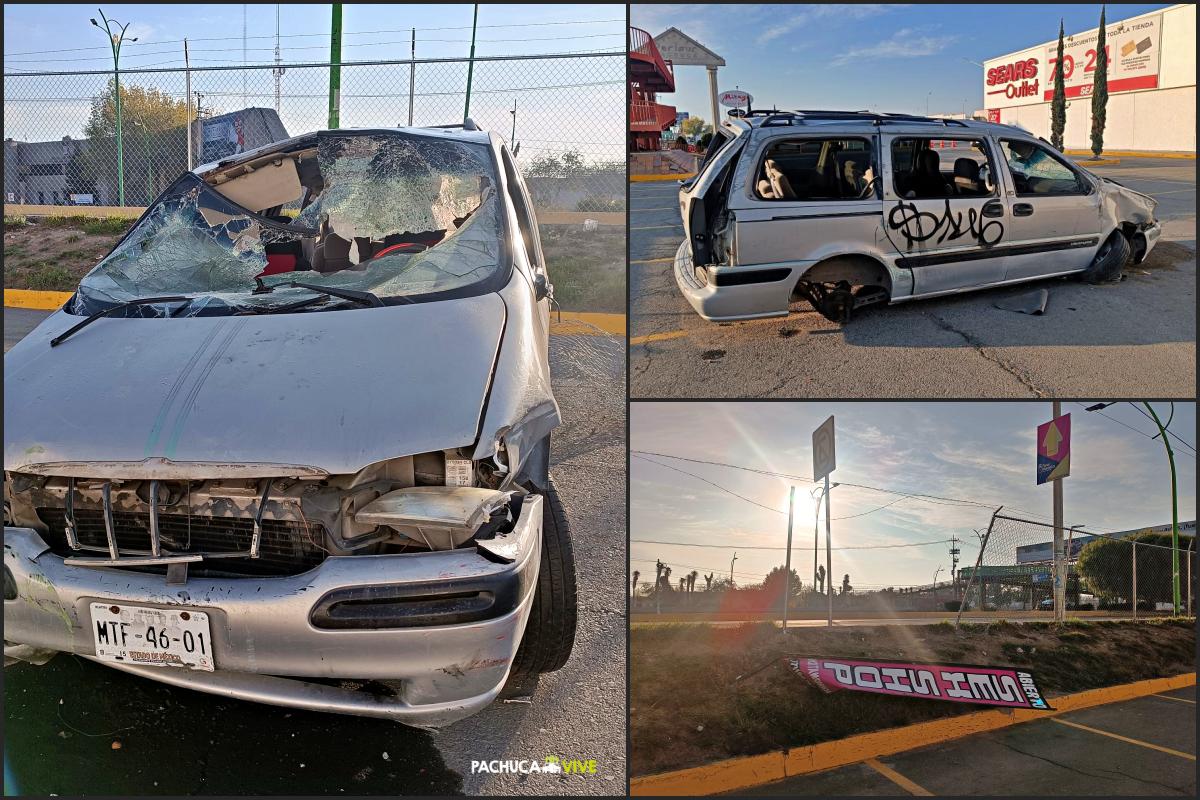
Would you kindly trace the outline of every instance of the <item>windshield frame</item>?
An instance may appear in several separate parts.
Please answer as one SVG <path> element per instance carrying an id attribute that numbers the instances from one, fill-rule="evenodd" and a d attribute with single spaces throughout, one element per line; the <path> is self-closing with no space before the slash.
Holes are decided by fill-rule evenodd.
<path id="1" fill-rule="evenodd" d="M 344 138 L 362 136 L 431 140 L 483 148 L 493 171 L 496 193 L 497 235 L 500 239 L 496 268 L 487 276 L 471 283 L 447 289 L 414 294 L 381 297 L 384 307 L 466 298 L 497 292 L 511 281 L 515 261 L 512 241 L 513 233 L 508 211 L 507 180 L 498 158 L 494 139 L 489 133 L 487 141 L 469 141 L 440 130 L 372 128 L 326 130 L 287 139 L 276 149 L 265 147 L 227 158 L 213 164 L 205 165 L 206 169 L 186 171 L 160 193 L 97 264 L 93 270 L 106 260 L 126 242 L 168 196 L 181 194 L 181 187 L 210 191 L 231 207 L 262 227 L 290 233 L 319 233 L 313 229 L 282 224 L 248 209 L 224 195 L 208 179 L 248 161 L 276 153 L 283 155 L 306 148 L 326 137 Z M 81 291 L 82 281 L 93 271 L 89 269 L 61 310 L 74 316 L 86 316 L 120 306 L 124 301 L 109 300 L 88 295 Z M 206 303 L 194 313 L 181 316 L 222 316 L 269 311 L 272 306 L 259 303 L 242 305 L 222 303 Z M 362 308 L 331 297 L 326 308 L 319 304 L 285 313 L 306 313 Z M 113 317 L 162 317 L 151 305 L 131 306 Z M 300 281 L 323 274 L 309 271 L 296 271 L 295 280 Z M 194 299 L 212 296 L 212 292 L 179 292 Z M 271 289 L 282 288 L 288 284 L 276 283 Z M 252 289 L 244 293 L 251 297 Z"/>

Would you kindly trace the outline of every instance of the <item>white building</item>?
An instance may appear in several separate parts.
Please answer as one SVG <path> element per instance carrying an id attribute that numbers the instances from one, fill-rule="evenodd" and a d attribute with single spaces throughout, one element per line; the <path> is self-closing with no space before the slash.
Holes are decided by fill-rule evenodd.
<path id="1" fill-rule="evenodd" d="M 1196 6 L 1180 4 L 1120 21 L 1107 21 L 1108 91 L 1104 145 L 1106 151 L 1196 152 Z M 1052 69 L 1057 59 L 1057 30 L 1050 40 L 1033 47 L 987 60 L 984 64 L 984 104 L 990 121 L 1019 125 L 1049 141 L 1054 82 Z M 1095 68 L 1098 28 L 1064 37 L 1064 75 L 1067 103 L 1064 139 L 1067 150 L 1090 150 L 1092 76 Z"/>

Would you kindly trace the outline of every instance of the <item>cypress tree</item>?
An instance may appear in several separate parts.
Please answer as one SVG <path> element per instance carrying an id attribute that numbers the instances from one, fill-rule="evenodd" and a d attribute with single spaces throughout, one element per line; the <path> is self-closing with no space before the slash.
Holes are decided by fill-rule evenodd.
<path id="1" fill-rule="evenodd" d="M 1106 119 L 1106 106 L 1108 97 L 1107 80 L 1107 68 L 1108 62 L 1106 42 L 1105 19 L 1105 9 L 1102 4 L 1098 39 L 1096 47 L 1096 67 L 1092 95 L 1092 111 L 1091 148 L 1095 158 L 1099 158 L 1103 148 L 1103 135 Z"/>
<path id="2" fill-rule="evenodd" d="M 1060 17 L 1060 28 L 1057 46 L 1057 64 L 1055 72 L 1051 110 L 1051 144 L 1060 151 L 1064 148 L 1064 135 L 1066 116 L 1065 82 L 1063 65 L 1064 51 L 1064 35 L 1063 22 Z"/>

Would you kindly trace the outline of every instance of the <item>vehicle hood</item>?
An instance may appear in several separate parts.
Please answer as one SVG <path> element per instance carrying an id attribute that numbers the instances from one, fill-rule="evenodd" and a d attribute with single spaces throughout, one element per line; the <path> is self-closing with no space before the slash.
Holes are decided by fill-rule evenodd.
<path id="1" fill-rule="evenodd" d="M 105 464 L 108 477 L 142 477 L 149 463 L 158 465 L 160 477 L 213 477 L 212 464 L 241 465 L 241 469 L 268 474 L 351 474 L 374 462 L 406 455 L 472 445 L 476 439 L 507 320 L 506 304 L 499 294 L 378 308 L 287 314 L 174 318 L 102 318 L 53 349 L 48 341 L 81 319 L 59 310 L 5 355 L 4 469 L 81 476 L 80 463 Z M 276 465 L 293 465 L 306 470 L 279 470 Z"/>

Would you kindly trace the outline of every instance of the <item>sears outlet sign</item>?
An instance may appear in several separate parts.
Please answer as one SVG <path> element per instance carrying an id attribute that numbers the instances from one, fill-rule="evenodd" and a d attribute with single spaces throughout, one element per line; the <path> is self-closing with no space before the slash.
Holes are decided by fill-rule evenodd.
<path id="1" fill-rule="evenodd" d="M 1106 28 L 1106 50 L 1108 61 L 1108 90 L 1110 94 L 1158 88 L 1161 45 L 1162 14 L 1157 14 L 1114 23 Z M 1000 108 L 1050 102 L 1053 96 L 1055 74 L 1060 67 L 1057 57 L 1057 39 L 1043 45 L 985 62 L 985 107 Z M 1067 99 L 1089 97 L 1094 89 L 1094 77 L 1100 56 L 1098 52 L 1098 29 L 1064 38 L 1064 53 L 1061 66 Z"/>

